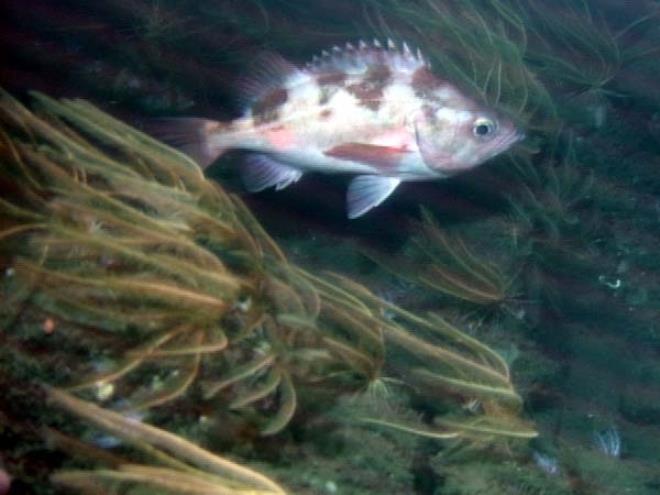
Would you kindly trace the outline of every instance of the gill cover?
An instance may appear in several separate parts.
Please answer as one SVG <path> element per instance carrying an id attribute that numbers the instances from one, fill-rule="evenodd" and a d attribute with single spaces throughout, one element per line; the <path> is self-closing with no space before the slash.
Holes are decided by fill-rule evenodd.
<path id="1" fill-rule="evenodd" d="M 444 130 L 439 126 L 434 114 L 428 110 L 420 109 L 413 117 L 413 122 L 416 142 L 422 158 L 427 167 L 434 171 L 443 175 L 448 174 L 452 164 L 452 154 L 449 145 L 454 139 L 454 135 L 450 135 L 453 131 L 446 126 Z"/>

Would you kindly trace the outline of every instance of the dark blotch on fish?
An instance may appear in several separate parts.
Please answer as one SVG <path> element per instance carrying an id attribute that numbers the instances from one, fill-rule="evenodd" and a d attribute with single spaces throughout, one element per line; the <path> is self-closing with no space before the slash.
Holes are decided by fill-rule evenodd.
<path id="1" fill-rule="evenodd" d="M 338 71 L 320 74 L 317 78 L 317 84 L 322 87 L 329 85 L 336 86 L 342 86 L 347 77 L 347 76 L 344 72 Z"/>
<path id="2" fill-rule="evenodd" d="M 391 72 L 388 66 L 381 64 L 370 68 L 361 82 L 350 85 L 346 88 L 349 92 L 359 100 L 359 104 L 377 112 L 382 102 L 384 88 L 389 84 L 391 76 Z"/>
<path id="3" fill-rule="evenodd" d="M 338 71 L 320 74 L 317 78 L 317 83 L 320 89 L 319 105 L 326 105 L 340 87 L 342 87 L 347 77 L 346 73 Z"/>
<path id="4" fill-rule="evenodd" d="M 256 124 L 260 124 L 272 122 L 278 119 L 279 115 L 278 109 L 288 100 L 288 93 L 286 89 L 282 88 L 277 88 L 267 93 L 254 103 L 252 110 L 253 117 Z"/>
<path id="5" fill-rule="evenodd" d="M 425 67 L 423 67 L 416 70 L 413 74 L 411 84 L 416 96 L 425 99 L 430 99 L 434 90 L 438 88 L 441 84 L 440 80 Z"/>

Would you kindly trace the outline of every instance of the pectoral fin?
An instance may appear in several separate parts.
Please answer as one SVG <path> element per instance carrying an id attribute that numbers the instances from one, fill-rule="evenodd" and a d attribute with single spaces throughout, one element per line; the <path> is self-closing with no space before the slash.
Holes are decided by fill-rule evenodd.
<path id="1" fill-rule="evenodd" d="M 372 175 L 365 175 L 357 177 L 350 182 L 347 194 L 347 203 L 348 217 L 352 219 L 359 217 L 371 209 L 381 204 L 396 188 L 400 184 L 401 180 L 397 178 Z"/>
<path id="2" fill-rule="evenodd" d="M 247 161 L 242 170 L 242 176 L 244 184 L 247 190 L 251 192 L 257 192 L 270 187 L 275 186 L 276 190 L 280 190 L 299 180 L 303 175 L 301 171 L 280 162 L 266 155 L 260 154 L 248 155 Z"/>

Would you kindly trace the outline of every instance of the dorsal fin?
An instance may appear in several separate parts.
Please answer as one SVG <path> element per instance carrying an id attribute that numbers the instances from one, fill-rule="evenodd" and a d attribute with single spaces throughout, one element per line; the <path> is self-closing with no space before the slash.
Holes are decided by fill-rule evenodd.
<path id="1" fill-rule="evenodd" d="M 247 108 L 266 94 L 282 86 L 290 78 L 302 73 L 298 68 L 275 52 L 265 51 L 257 55 L 244 75 L 238 79 L 239 95 L 240 103 Z"/>
<path id="2" fill-rule="evenodd" d="M 314 56 L 311 62 L 306 65 L 306 70 L 313 74 L 341 71 L 349 73 L 366 71 L 371 65 L 386 64 L 396 69 L 408 71 L 414 71 L 419 68 L 429 66 L 428 62 L 422 55 L 419 49 L 415 52 L 411 50 L 408 44 L 404 42 L 399 46 L 393 40 L 388 38 L 385 44 L 376 39 L 370 44 L 362 40 L 358 41 L 357 46 L 348 42 L 344 48 L 334 46 L 331 52 L 323 50 L 320 56 Z"/>

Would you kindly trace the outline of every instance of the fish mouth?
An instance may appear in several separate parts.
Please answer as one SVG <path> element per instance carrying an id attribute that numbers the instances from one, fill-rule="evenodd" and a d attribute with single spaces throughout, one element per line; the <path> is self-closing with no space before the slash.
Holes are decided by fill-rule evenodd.
<path id="1" fill-rule="evenodd" d="M 510 131 L 503 134 L 494 140 L 489 147 L 490 151 L 489 157 L 493 158 L 492 157 L 506 151 L 515 144 L 525 139 L 526 135 L 524 132 L 516 129 Z"/>
<path id="2" fill-rule="evenodd" d="M 526 138 L 526 134 L 524 131 L 516 130 L 514 136 L 513 140 L 511 144 L 512 145 L 518 142 L 522 141 Z"/>
<path id="3" fill-rule="evenodd" d="M 489 160 L 507 151 L 515 144 L 521 141 L 526 137 L 525 133 L 516 129 L 513 129 L 502 134 L 491 141 L 483 151 L 483 153 L 480 158 L 479 163 Z"/>
<path id="4" fill-rule="evenodd" d="M 510 132 L 505 134 L 496 142 L 495 147 L 501 149 L 502 151 L 525 139 L 526 135 L 525 132 L 515 129 Z"/>

